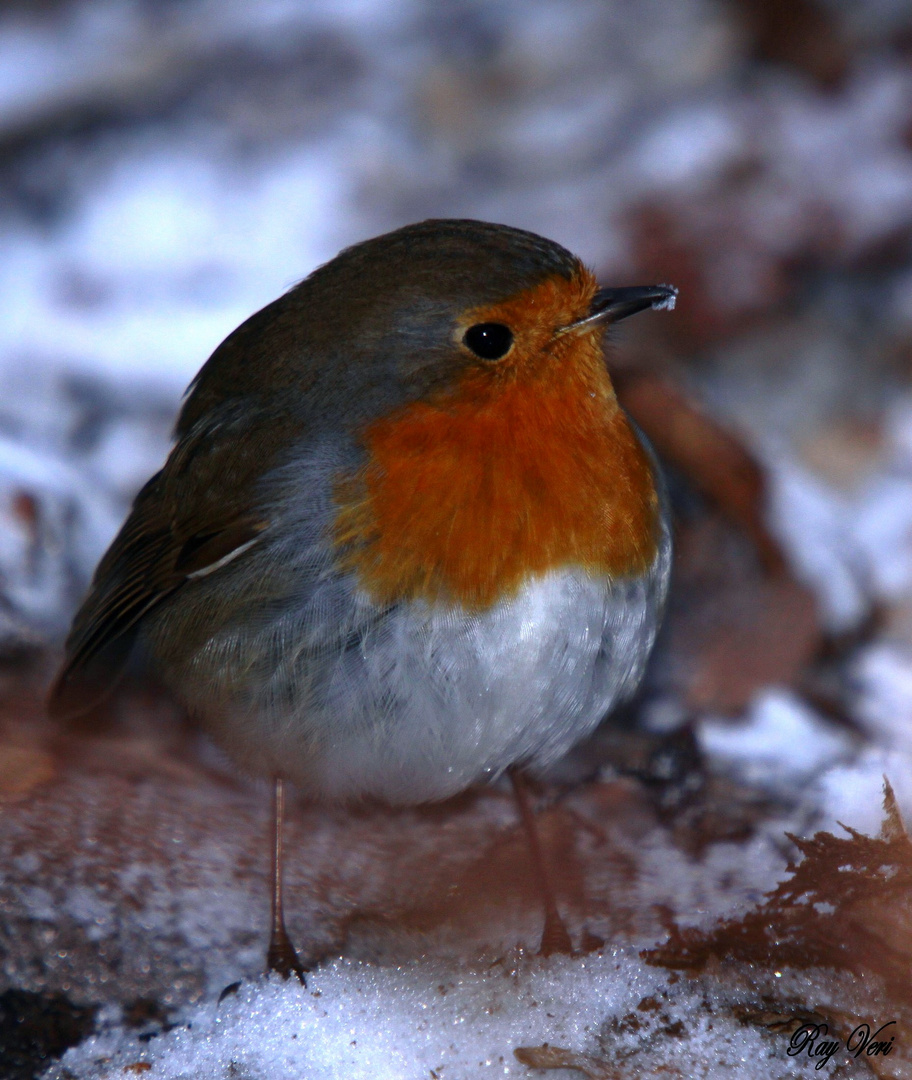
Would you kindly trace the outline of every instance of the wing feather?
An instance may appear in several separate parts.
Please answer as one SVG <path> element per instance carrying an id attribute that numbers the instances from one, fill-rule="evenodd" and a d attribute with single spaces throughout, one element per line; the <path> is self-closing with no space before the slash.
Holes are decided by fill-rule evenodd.
<path id="1" fill-rule="evenodd" d="M 96 570 L 89 592 L 76 615 L 66 645 L 65 663 L 51 691 L 49 706 L 52 716 L 69 717 L 88 711 L 110 692 L 123 671 L 144 615 L 194 578 L 215 572 L 253 546 L 269 527 L 268 515 L 250 512 L 246 497 L 275 457 L 277 440 L 262 437 L 275 427 L 259 417 L 231 415 L 233 410 L 222 410 L 200 423 L 177 444 L 164 468 L 142 488 L 124 525 Z"/>

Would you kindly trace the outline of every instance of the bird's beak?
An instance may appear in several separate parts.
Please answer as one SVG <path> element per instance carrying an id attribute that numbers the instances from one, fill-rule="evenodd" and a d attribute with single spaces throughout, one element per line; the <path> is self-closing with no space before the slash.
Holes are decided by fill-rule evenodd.
<path id="1" fill-rule="evenodd" d="M 649 308 L 657 310 L 670 310 L 674 308 L 678 293 L 677 287 L 667 285 L 615 288 L 600 288 L 594 295 L 588 315 L 557 330 L 558 335 L 601 323 L 614 323 Z"/>

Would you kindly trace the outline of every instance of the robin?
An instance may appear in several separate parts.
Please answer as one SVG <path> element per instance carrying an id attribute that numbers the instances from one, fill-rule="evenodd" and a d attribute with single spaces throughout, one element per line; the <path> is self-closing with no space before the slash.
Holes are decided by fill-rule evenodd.
<path id="1" fill-rule="evenodd" d="M 138 650 L 181 701 L 242 768 L 274 778 L 273 925 L 267 964 L 287 977 L 302 970 L 283 920 L 281 830 L 285 780 L 319 801 L 373 797 L 396 805 L 441 800 L 509 769 L 545 896 L 543 951 L 573 948 L 553 900 L 519 769 L 551 764 L 591 731 L 639 682 L 660 621 L 670 570 L 669 519 L 653 455 L 616 401 L 602 350 L 605 327 L 649 307 L 673 307 L 673 287 L 599 288 L 594 275 L 565 248 L 526 231 L 472 220 L 429 220 L 353 246 L 242 324 L 220 345 L 189 386 L 166 465 L 141 489 L 74 620 L 50 704 L 58 716 L 87 710 L 110 690 L 132 651 Z"/>

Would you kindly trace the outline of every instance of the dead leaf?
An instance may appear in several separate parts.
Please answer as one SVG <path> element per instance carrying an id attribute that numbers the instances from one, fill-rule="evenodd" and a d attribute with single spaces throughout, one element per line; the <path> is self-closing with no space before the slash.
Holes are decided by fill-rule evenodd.
<path id="1" fill-rule="evenodd" d="M 49 753 L 36 747 L 0 744 L 0 801 L 16 801 L 26 797 L 37 787 L 50 782 L 54 777 L 56 772 L 53 759 Z"/>
<path id="2" fill-rule="evenodd" d="M 764 574 L 744 540 L 717 516 L 707 515 L 681 523 L 678 530 L 675 581 L 667 616 L 666 635 L 675 686 L 691 708 L 733 714 L 742 713 L 760 689 L 771 684 L 799 686 L 809 665 L 823 647 L 824 637 L 815 601 L 808 589 L 786 574 Z"/>
<path id="3" fill-rule="evenodd" d="M 620 401 L 646 435 L 662 459 L 681 472 L 722 514 L 750 538 L 768 571 L 781 574 L 785 571 L 786 563 L 781 547 L 765 525 L 767 486 L 764 470 L 740 439 L 704 412 L 687 396 L 668 381 L 653 374 L 628 370 L 612 373 Z"/>
<path id="4" fill-rule="evenodd" d="M 514 1049 L 514 1056 L 523 1064 L 531 1068 L 544 1069 L 572 1069 L 580 1072 L 590 1080 L 619 1080 L 622 1074 L 615 1068 L 610 1066 L 605 1062 L 591 1055 L 577 1053 L 569 1049 L 553 1046 L 546 1043 L 538 1047 L 521 1047 Z"/>
<path id="5" fill-rule="evenodd" d="M 897 1007 L 911 1007 L 908 973 L 912 965 L 912 844 L 899 814 L 891 785 L 884 777 L 884 822 L 878 837 L 868 837 L 844 825 L 848 838 L 821 831 L 808 840 L 789 835 L 804 857 L 801 862 L 788 864 L 789 876 L 756 908 L 736 919 L 720 921 L 711 931 L 681 930 L 671 921 L 667 943 L 641 954 L 648 963 L 675 969 L 699 970 L 712 960 L 737 960 L 767 967 L 830 968 L 852 972 L 861 980 L 880 979 Z"/>
<path id="6" fill-rule="evenodd" d="M 793 68 L 809 77 L 823 89 L 834 90 L 842 84 L 848 71 L 850 60 L 849 48 L 841 33 L 834 11 L 815 0 L 739 0 L 738 4 L 751 39 L 752 51 L 756 57 Z"/>

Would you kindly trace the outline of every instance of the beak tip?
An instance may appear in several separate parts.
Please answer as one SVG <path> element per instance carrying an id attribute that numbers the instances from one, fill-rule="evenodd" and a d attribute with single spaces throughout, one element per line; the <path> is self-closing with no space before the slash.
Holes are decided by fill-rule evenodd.
<path id="1" fill-rule="evenodd" d="M 652 301 L 651 306 L 652 310 L 660 310 L 671 311 L 675 309 L 679 291 L 677 287 L 667 284 L 663 284 L 657 287 L 657 291 L 661 290 L 665 293 Z"/>
<path id="2" fill-rule="evenodd" d="M 674 310 L 678 295 L 678 288 L 669 284 L 613 288 L 602 288 L 596 292 L 589 318 L 611 323 L 615 323 L 645 310 Z"/>
<path id="3" fill-rule="evenodd" d="M 655 286 L 642 286 L 615 288 L 600 288 L 595 292 L 588 315 L 557 330 L 558 334 L 597 324 L 613 324 L 635 314 L 649 309 L 670 311 L 675 308 L 679 290 L 669 283 Z"/>

